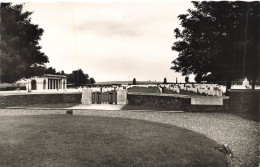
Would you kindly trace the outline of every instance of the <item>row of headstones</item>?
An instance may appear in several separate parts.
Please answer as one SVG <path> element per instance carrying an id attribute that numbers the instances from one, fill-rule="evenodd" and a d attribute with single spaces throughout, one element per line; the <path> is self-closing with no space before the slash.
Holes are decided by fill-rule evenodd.
<path id="1" fill-rule="evenodd" d="M 111 86 L 95 87 L 91 88 L 92 92 L 104 92 L 111 91 L 126 90 L 132 87 L 141 87 L 146 88 L 153 87 L 157 87 L 160 92 L 161 94 L 164 88 L 171 90 L 177 93 L 180 93 L 180 90 L 184 90 L 195 93 L 208 95 L 215 96 L 222 96 L 226 91 L 226 87 L 221 85 L 214 84 L 149 84 L 145 85 L 129 85 Z"/>
<path id="2" fill-rule="evenodd" d="M 180 90 L 185 90 L 191 92 L 197 93 L 199 94 L 203 94 L 211 96 L 223 96 L 223 95 L 226 91 L 226 86 L 214 84 L 152 84 L 147 85 L 131 85 L 125 86 L 127 89 L 133 87 L 146 87 L 144 88 L 153 87 L 157 87 L 161 94 L 164 87 L 165 88 L 173 91 L 177 93 L 180 93 Z"/>
<path id="3" fill-rule="evenodd" d="M 183 90 L 199 94 L 203 94 L 211 96 L 223 96 L 223 95 L 226 91 L 226 87 L 222 85 L 212 84 L 181 84 L 179 85 L 168 85 L 166 88 L 173 91 L 177 93 L 180 93 L 180 90 Z"/>

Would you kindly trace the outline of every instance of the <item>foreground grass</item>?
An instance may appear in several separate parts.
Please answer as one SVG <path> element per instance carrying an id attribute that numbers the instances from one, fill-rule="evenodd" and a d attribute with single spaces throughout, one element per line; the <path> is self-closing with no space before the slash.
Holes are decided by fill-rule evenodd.
<path id="1" fill-rule="evenodd" d="M 0 117 L 0 151 L 0 166 L 82 166 L 226 166 L 226 162 L 222 153 L 214 150 L 214 146 L 218 146 L 216 142 L 206 137 L 195 132 L 174 126 L 144 121 L 118 118 L 93 117 L 89 116 L 59 115 L 47 115 L 45 116 L 4 116 Z"/>
<path id="2" fill-rule="evenodd" d="M 143 105 L 139 105 L 127 104 L 120 110 L 144 110 L 159 111 L 172 111 L 172 109 L 168 108 L 170 107 L 164 106 L 159 106 Z"/>
<path id="3" fill-rule="evenodd" d="M 19 107 L 34 108 L 66 108 L 75 106 L 81 104 L 79 103 L 50 103 L 48 104 L 37 104 L 23 105 L 16 106 L 14 107 Z"/>

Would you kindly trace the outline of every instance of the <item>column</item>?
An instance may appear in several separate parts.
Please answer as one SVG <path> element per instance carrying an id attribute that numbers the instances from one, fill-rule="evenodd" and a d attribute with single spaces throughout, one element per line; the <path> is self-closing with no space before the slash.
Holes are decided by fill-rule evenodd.
<path id="1" fill-rule="evenodd" d="M 54 80 L 52 78 L 52 89 L 54 89 Z"/>
<path id="2" fill-rule="evenodd" d="M 68 80 L 64 79 L 65 82 L 64 89 L 68 88 L 67 87 L 67 81 Z"/>
<path id="3" fill-rule="evenodd" d="M 58 89 L 58 79 L 54 80 L 56 81 L 56 85 L 55 89 Z"/>
<path id="4" fill-rule="evenodd" d="M 50 89 L 49 80 L 48 78 L 48 89 Z"/>
<path id="5" fill-rule="evenodd" d="M 65 80 L 63 78 L 62 82 L 62 86 L 65 91 Z"/>

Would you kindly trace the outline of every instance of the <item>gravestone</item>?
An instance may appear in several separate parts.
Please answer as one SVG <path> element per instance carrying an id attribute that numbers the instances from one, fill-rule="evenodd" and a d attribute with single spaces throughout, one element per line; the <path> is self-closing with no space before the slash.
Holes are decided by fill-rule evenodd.
<path id="1" fill-rule="evenodd" d="M 249 82 L 246 77 L 245 80 L 243 82 L 243 86 L 247 88 L 248 86 L 249 88 Z"/>

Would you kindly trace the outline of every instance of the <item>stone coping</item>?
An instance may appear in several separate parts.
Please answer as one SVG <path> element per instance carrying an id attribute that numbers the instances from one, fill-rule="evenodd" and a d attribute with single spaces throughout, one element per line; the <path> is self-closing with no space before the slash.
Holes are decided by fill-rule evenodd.
<path id="1" fill-rule="evenodd" d="M 206 99 L 229 99 L 229 96 L 208 96 L 192 95 L 188 95 L 176 94 L 172 94 L 156 93 L 150 93 L 134 92 L 130 92 L 127 94 L 134 95 L 140 95 L 155 96 L 173 97 L 188 98 L 192 98 L 201 99 L 199 98 Z"/>
<path id="2" fill-rule="evenodd" d="M 18 93 L 1 93 L 0 91 L 0 96 L 6 96 L 21 95 L 37 95 L 52 94 L 80 94 L 83 92 L 33 92 L 27 93 L 29 92 L 24 93 L 26 92 Z"/>
<path id="3" fill-rule="evenodd" d="M 135 92 L 130 92 L 126 94 L 135 95 L 140 95 L 155 96 L 159 96 L 172 97 L 176 97 L 187 98 L 191 98 L 187 95 L 174 94 L 170 94 L 158 93 L 149 93 Z"/>

